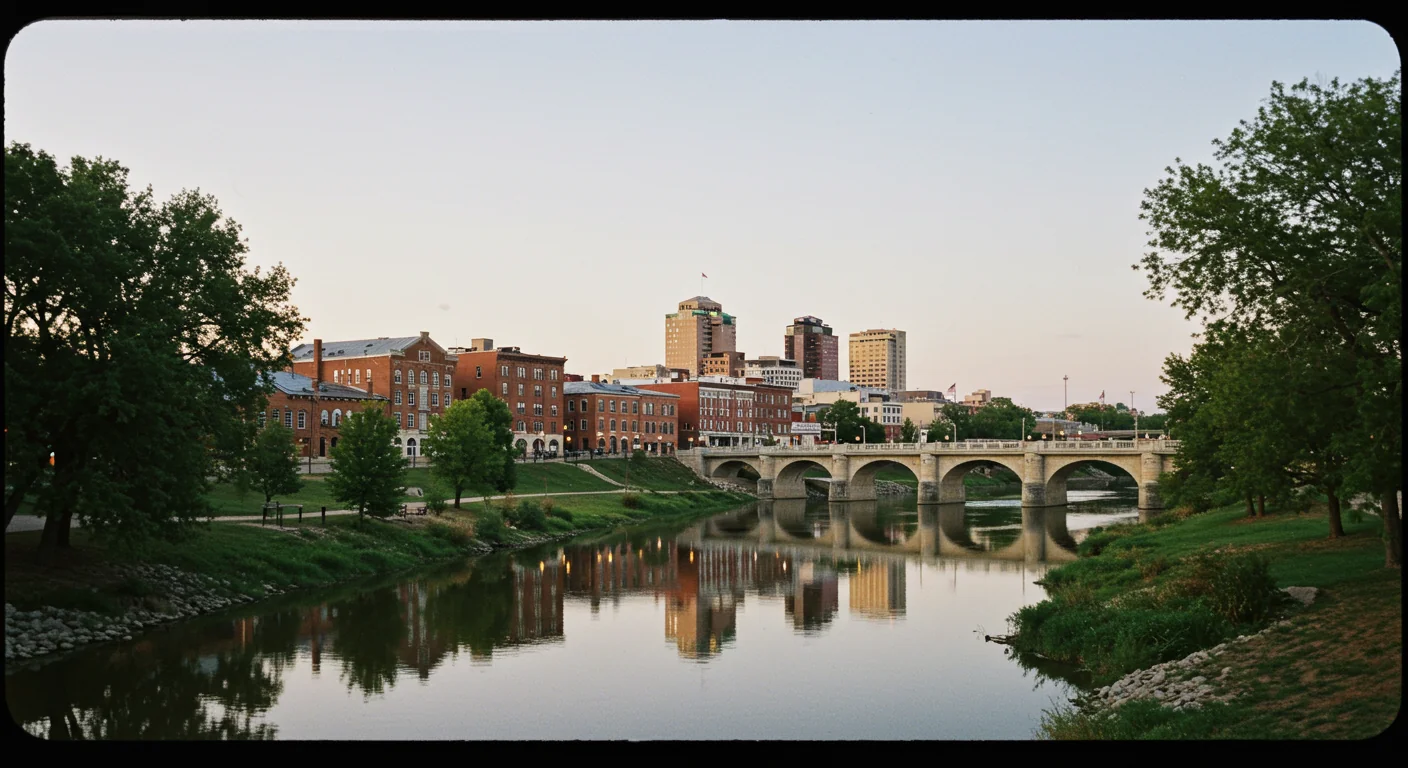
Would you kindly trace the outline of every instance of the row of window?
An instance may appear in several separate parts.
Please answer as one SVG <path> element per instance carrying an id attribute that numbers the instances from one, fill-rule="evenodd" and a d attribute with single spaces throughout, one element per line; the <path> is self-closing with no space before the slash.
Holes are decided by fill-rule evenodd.
<path id="1" fill-rule="evenodd" d="M 546 373 L 544 368 L 534 368 L 532 374 L 532 378 L 536 380 L 543 380 L 545 377 L 550 380 L 555 381 L 559 379 L 559 371 L 556 369 L 546 369 Z M 507 378 L 510 374 L 510 365 L 500 365 L 500 377 Z M 517 378 L 527 378 L 527 369 L 521 365 L 516 368 Z M 476 378 L 482 378 L 483 373 L 482 366 L 476 366 L 475 371 Z"/>
<path id="2" fill-rule="evenodd" d="M 631 429 L 627 430 L 627 420 L 620 420 L 620 431 L 641 432 L 643 425 L 645 433 L 676 434 L 676 429 L 673 422 L 658 422 L 648 421 L 643 423 L 637 420 L 629 421 Z M 597 430 L 617 431 L 619 422 L 615 419 L 598 418 Z M 582 418 L 580 422 L 580 431 L 590 431 L 588 419 Z M 566 424 L 567 431 L 573 431 L 573 422 L 569 419 Z"/>
<path id="3" fill-rule="evenodd" d="M 756 424 L 747 421 L 745 431 L 745 422 L 734 422 L 734 432 L 751 432 L 761 434 L 774 434 L 773 424 L 764 422 Z M 702 419 L 698 428 L 702 431 L 716 430 L 721 431 L 728 431 L 731 423 L 723 421 L 717 421 L 710 419 Z M 778 425 L 777 434 L 786 434 L 789 430 L 783 425 Z M 682 423 L 681 428 L 685 430 L 692 429 L 688 423 Z"/>
<path id="4" fill-rule="evenodd" d="M 532 431 L 534 434 L 544 432 L 543 422 L 535 420 L 532 424 Z M 517 422 L 517 432 L 522 433 L 526 432 L 527 425 L 525 421 L 521 420 Z M 549 423 L 547 434 L 553 434 L 557 432 L 557 423 L 554 421 Z"/>
<path id="5" fill-rule="evenodd" d="M 542 403 L 536 403 L 532 405 L 533 416 L 544 416 L 544 409 Z M 525 414 L 525 403 L 519 401 L 516 405 L 516 412 L 520 415 Z M 559 415 L 558 410 L 558 406 L 554 404 L 550 406 L 550 414 L 555 417 Z"/>
<path id="6" fill-rule="evenodd" d="M 283 424 L 288 428 L 293 429 L 295 420 L 295 411 L 291 408 L 282 410 L 275 408 L 267 413 L 261 412 L 258 417 L 258 422 L 261 427 L 268 423 L 280 423 L 281 415 Z M 342 415 L 342 409 L 334 409 L 331 413 L 327 410 L 321 411 L 321 424 L 327 427 L 330 423 L 333 427 L 340 426 Z M 299 409 L 296 414 L 297 429 L 302 430 L 307 429 L 307 410 Z"/>
<path id="7" fill-rule="evenodd" d="M 441 374 L 435 371 L 428 372 L 422 369 L 419 373 L 419 385 L 426 386 L 441 387 Z M 398 385 L 403 383 L 402 372 L 399 368 L 393 372 L 393 382 Z M 452 388 L 452 375 L 447 372 L 444 376 L 444 388 Z M 410 385 L 416 384 L 416 372 L 407 370 Z M 367 374 L 370 382 L 371 373 L 369 368 Z"/>
<path id="8" fill-rule="evenodd" d="M 428 394 L 428 404 L 432 407 L 438 407 L 440 404 L 440 394 L 436 392 L 432 392 Z M 410 391 L 406 393 L 406 404 L 412 406 L 417 405 L 417 399 L 415 391 Z M 393 401 L 395 405 L 402 405 L 402 394 L 401 390 L 395 390 L 393 394 Z M 444 406 L 448 409 L 451 404 L 451 395 L 447 391 L 443 397 Z"/>
<path id="9" fill-rule="evenodd" d="M 534 385 L 533 390 L 533 396 L 541 398 L 543 395 L 543 389 L 542 385 Z M 510 385 L 506 382 L 501 383 L 501 395 L 508 396 L 510 392 Z M 521 383 L 516 385 L 516 392 L 518 396 L 525 396 L 525 385 Z M 550 387 L 550 399 L 557 399 L 558 395 L 558 390 L 555 385 Z"/>
<path id="10" fill-rule="evenodd" d="M 417 429 L 417 421 L 416 416 L 419 416 L 418 424 L 421 431 L 427 430 L 427 418 L 428 414 L 423 411 L 417 414 L 411 413 L 405 413 L 404 425 L 404 429 L 409 430 Z M 398 412 L 394 414 L 398 429 L 403 429 L 403 418 L 402 413 Z"/>

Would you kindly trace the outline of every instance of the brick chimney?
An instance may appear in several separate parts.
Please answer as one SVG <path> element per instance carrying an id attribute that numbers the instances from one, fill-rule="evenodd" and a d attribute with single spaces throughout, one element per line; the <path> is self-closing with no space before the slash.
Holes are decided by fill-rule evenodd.
<path id="1" fill-rule="evenodd" d="M 591 379 L 592 383 L 600 383 L 600 374 L 592 374 Z"/>
<path id="2" fill-rule="evenodd" d="M 313 389 L 315 393 L 319 392 L 322 379 L 321 362 L 322 364 L 322 343 L 321 339 L 314 339 L 313 344 L 314 348 L 313 353 L 314 368 L 312 377 L 313 381 Z"/>

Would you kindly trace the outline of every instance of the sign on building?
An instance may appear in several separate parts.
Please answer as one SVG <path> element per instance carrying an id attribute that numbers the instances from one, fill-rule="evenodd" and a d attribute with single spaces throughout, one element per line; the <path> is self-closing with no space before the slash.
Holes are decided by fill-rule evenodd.
<path id="1" fill-rule="evenodd" d="M 795 435 L 815 435 L 819 436 L 821 433 L 821 424 L 817 422 L 791 422 L 791 433 Z"/>

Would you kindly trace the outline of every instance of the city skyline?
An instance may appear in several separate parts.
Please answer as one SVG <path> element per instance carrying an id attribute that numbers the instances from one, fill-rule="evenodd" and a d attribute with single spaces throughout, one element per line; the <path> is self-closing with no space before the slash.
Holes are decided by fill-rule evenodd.
<path id="1" fill-rule="evenodd" d="M 908 387 L 968 392 L 981 387 L 1041 411 L 1060 408 L 1069 374 L 1069 403 L 1109 398 L 1152 411 L 1164 357 L 1188 351 L 1196 324 L 1143 295 L 1145 277 L 1129 268 L 1145 251 L 1138 201 L 1176 156 L 1197 163 L 1264 99 L 1271 82 L 1385 76 L 1399 65 L 1391 38 L 1369 22 L 504 23 L 44 21 L 21 30 L 6 57 L 7 141 L 27 142 L 67 163 L 72 155 L 117 159 L 161 199 L 187 187 L 213 194 L 250 240 L 252 265 L 285 264 L 299 280 L 292 298 L 310 321 L 303 341 L 413 335 L 423 330 L 448 347 L 486 336 L 540 355 L 566 356 L 570 373 L 664 362 L 660 318 L 686 296 L 708 295 L 738 318 L 737 349 L 752 358 L 784 354 L 778 335 L 796 316 L 822 316 L 838 336 L 872 328 L 904 328 L 910 338 Z M 481 290 L 492 279 L 511 287 Z"/>

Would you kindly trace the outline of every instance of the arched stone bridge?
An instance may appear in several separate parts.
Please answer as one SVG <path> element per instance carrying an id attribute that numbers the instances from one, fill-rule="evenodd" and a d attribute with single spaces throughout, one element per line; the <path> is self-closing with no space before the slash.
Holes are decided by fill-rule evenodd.
<path id="1" fill-rule="evenodd" d="M 1157 509 L 1163 506 L 1158 491 L 1159 475 L 1171 470 L 1179 442 L 1163 439 L 1120 441 L 967 441 L 955 444 L 889 444 L 703 448 L 680 452 L 677 457 L 706 479 L 737 483 L 745 466 L 758 475 L 757 494 L 761 500 L 806 498 L 805 474 L 816 467 L 828 473 L 830 501 L 875 500 L 875 476 L 885 467 L 905 467 L 917 480 L 919 504 L 964 502 L 963 476 L 983 464 L 998 464 L 1014 472 L 1022 480 L 1022 506 L 1058 506 L 1067 504 L 1066 479 L 1077 469 L 1098 460 L 1121 468 L 1137 481 L 1139 509 Z"/>

